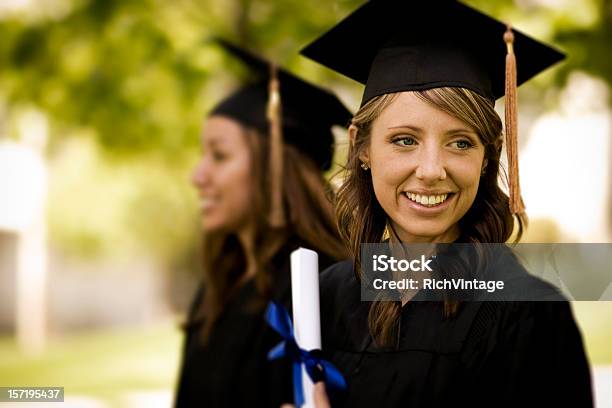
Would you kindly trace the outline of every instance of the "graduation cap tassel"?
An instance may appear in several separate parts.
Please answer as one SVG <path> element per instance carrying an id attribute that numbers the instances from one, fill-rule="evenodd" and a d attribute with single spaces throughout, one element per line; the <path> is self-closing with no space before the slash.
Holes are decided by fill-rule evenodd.
<path id="1" fill-rule="evenodd" d="M 505 89 L 505 114 L 506 136 L 506 143 L 509 178 L 510 206 L 511 214 L 520 214 L 524 213 L 525 209 L 520 190 L 518 162 L 518 135 L 517 112 L 517 76 L 516 59 L 513 48 L 514 40 L 514 35 L 509 24 L 504 35 L 504 41 L 507 47 L 506 64 Z"/>
<path id="2" fill-rule="evenodd" d="M 282 189 L 283 175 L 283 143 L 281 105 L 279 84 L 276 65 L 272 64 L 269 86 L 269 98 L 267 108 L 267 117 L 269 124 L 270 134 L 269 179 L 270 183 L 271 203 L 269 218 L 270 225 L 274 227 L 283 227 L 285 222 L 283 203 L 283 193 Z"/>

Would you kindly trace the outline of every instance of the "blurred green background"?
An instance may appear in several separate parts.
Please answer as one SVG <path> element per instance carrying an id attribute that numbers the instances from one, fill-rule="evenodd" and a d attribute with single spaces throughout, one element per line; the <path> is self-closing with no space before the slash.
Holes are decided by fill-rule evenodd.
<path id="1" fill-rule="evenodd" d="M 353 0 L 0 0 L 0 143 L 25 146 L 41 154 L 46 171 L 44 220 L 47 272 L 45 342 L 24 351 L 16 334 L 14 297 L 6 295 L 0 311 L 0 385 L 65 385 L 66 395 L 79 396 L 77 406 L 169 406 L 182 342 L 179 326 L 198 277 L 199 226 L 196 198 L 189 184 L 190 172 L 199 154 L 199 131 L 206 112 L 235 85 L 239 68 L 206 40 L 216 34 L 258 51 L 308 79 L 333 88 L 352 110 L 358 105 L 362 87 L 298 56 L 298 50 L 363 2 Z M 468 3 L 568 52 L 569 60 L 521 88 L 522 147 L 527 142 L 530 128 L 540 118 L 560 110 L 572 84 L 597 84 L 599 103 L 588 102 L 584 109 L 610 119 L 612 0 L 472 0 Z M 612 366 L 612 304 L 602 302 L 573 304 L 593 365 Z M 612 227 L 609 189 L 598 231 L 573 235 L 558 222 L 536 217 L 526 240 L 535 242 L 610 241 Z M 15 241 L 10 236 L 24 229 L 6 227 L 0 244 Z M 608 159 L 603 178 L 610 185 L 611 164 Z M 5 293 L 9 293 L 16 280 L 6 278 Z M 8 199 L 8 193 L 0 192 L 0 200 Z"/>

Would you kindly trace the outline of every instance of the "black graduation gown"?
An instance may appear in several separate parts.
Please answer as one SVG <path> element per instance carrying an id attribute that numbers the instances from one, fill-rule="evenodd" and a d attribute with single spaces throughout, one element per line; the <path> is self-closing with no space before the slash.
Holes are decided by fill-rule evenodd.
<path id="1" fill-rule="evenodd" d="M 321 276 L 321 310 L 323 353 L 343 374 L 348 384 L 347 392 L 331 397 L 333 407 L 542 407 L 593 407 L 589 367 L 585 355 L 581 338 L 568 301 L 540 302 L 463 302 L 456 317 L 447 319 L 443 317 L 442 303 L 418 301 L 409 302 L 402 308 L 397 345 L 381 349 L 374 345 L 369 334 L 367 320 L 370 302 L 360 302 L 360 284 L 354 275 L 352 261 L 343 261 L 329 268 Z M 512 262 L 523 279 L 532 279 L 512 258 L 501 257 L 491 266 L 506 268 Z"/>
<path id="2" fill-rule="evenodd" d="M 175 403 L 176 408 L 195 407 L 271 407 L 278 408 L 283 402 L 292 402 L 292 380 L 290 363 L 286 360 L 267 361 L 267 354 L 282 338 L 268 326 L 264 319 L 264 310 L 254 311 L 250 306 L 257 295 L 254 280 L 249 280 L 234 293 L 215 325 L 205 347 L 198 338 L 202 322 L 195 322 L 187 327 L 182 360 Z M 285 306 L 291 314 L 290 253 L 300 245 L 293 239 L 273 258 L 274 278 L 273 298 Z M 203 288 L 200 288 L 194 300 L 190 313 L 190 320 L 202 300 Z M 319 253 L 320 271 L 336 262 Z"/>

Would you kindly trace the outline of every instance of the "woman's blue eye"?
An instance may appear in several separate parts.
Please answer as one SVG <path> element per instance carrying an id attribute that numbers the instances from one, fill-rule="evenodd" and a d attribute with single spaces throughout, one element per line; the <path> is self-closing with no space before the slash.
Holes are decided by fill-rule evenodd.
<path id="1" fill-rule="evenodd" d="M 400 146 L 412 146 L 416 144 L 416 142 L 414 138 L 410 137 L 402 137 L 402 138 L 395 139 L 393 143 Z"/>
<path id="2" fill-rule="evenodd" d="M 473 146 L 472 145 L 469 141 L 465 140 L 461 140 L 454 142 L 456 145 L 458 149 L 464 150 L 469 148 Z"/>

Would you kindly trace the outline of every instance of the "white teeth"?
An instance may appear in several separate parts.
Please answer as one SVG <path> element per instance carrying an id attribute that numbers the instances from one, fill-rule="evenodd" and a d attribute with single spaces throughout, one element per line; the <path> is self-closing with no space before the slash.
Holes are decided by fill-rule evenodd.
<path id="1" fill-rule="evenodd" d="M 411 200 L 425 206 L 432 206 L 437 205 L 443 202 L 448 198 L 448 194 L 437 195 L 433 195 L 429 196 L 406 192 L 406 196 Z"/>
<path id="2" fill-rule="evenodd" d="M 216 200 L 212 198 L 202 198 L 200 201 L 200 207 L 201 209 L 205 209 L 215 204 Z"/>

